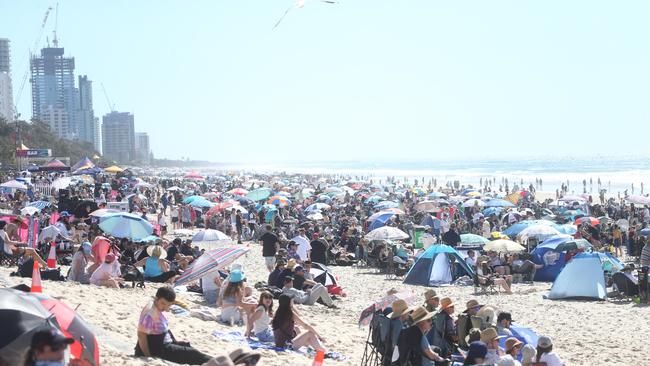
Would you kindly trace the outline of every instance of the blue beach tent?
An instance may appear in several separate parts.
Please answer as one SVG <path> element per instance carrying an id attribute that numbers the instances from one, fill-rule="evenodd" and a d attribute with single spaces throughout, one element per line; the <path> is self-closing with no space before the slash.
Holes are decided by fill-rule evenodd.
<path id="1" fill-rule="evenodd" d="M 559 234 L 547 239 L 537 246 L 531 253 L 533 257 L 532 260 L 535 264 L 541 264 L 545 266 L 537 270 L 535 276 L 534 280 L 544 282 L 552 282 L 555 280 L 566 264 L 565 257 L 565 253 L 556 250 L 557 246 L 574 238 L 569 235 L 563 234 Z"/>
<path id="2" fill-rule="evenodd" d="M 612 256 L 608 254 L 600 253 L 580 253 L 574 257 L 565 267 L 556 279 L 548 295 L 548 299 L 579 298 L 597 299 L 604 300 L 607 296 L 607 292 L 604 273 L 606 271 L 614 272 L 623 268 L 622 263 Z"/>
<path id="3" fill-rule="evenodd" d="M 407 274 L 403 282 L 407 284 L 427 286 L 436 286 L 451 283 L 455 278 L 454 273 L 462 275 L 473 276 L 473 271 L 455 249 L 449 246 L 442 244 L 437 244 L 429 247 L 416 261 Z M 450 265 L 450 258 L 454 258 L 456 267 L 452 269 Z"/>

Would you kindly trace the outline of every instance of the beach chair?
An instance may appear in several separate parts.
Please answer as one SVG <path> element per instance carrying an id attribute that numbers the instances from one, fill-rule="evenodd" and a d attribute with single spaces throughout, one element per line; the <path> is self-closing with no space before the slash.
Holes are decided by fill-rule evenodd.
<path id="1" fill-rule="evenodd" d="M 474 274 L 473 276 L 474 292 L 475 295 L 483 295 L 498 294 L 498 291 L 493 281 L 489 277 L 485 283 L 480 283 L 478 275 Z"/>
<path id="2" fill-rule="evenodd" d="M 389 365 L 391 360 L 386 358 L 387 353 L 393 350 L 389 348 L 390 342 L 390 321 L 380 310 L 374 313 L 372 321 L 371 321 L 364 351 L 360 365 L 363 366 L 374 366 Z"/>
<path id="3" fill-rule="evenodd" d="M 639 294 L 639 286 L 633 282 L 623 273 L 617 271 L 612 277 L 614 291 L 615 289 L 620 297 L 631 297 L 635 296 Z"/>

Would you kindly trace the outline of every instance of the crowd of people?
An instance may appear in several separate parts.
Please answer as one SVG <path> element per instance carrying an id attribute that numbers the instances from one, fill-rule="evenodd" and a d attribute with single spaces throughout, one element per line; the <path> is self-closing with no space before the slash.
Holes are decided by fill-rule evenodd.
<path id="1" fill-rule="evenodd" d="M 26 191 L 18 190 L 2 195 L 0 206 L 7 213 L 0 222 L 0 239 L 3 245 L 3 260 L 18 267 L 17 274 L 30 278 L 35 261 L 42 270 L 42 277 L 121 289 L 139 281 L 173 284 L 206 250 L 176 233 L 184 230 L 216 229 L 226 234 L 237 245 L 260 243 L 262 255 L 260 262 L 269 272 L 266 284 L 248 286 L 244 269 L 238 264 L 205 274 L 195 290 L 201 292 L 207 304 L 222 309 L 218 320 L 226 324 L 245 324 L 245 335 L 283 347 L 328 350 L 314 327 L 301 318 L 294 304 L 323 306 L 337 309 L 336 299 L 347 296 L 342 288 L 317 282 L 312 273 L 313 265 L 368 265 L 373 257 L 387 258 L 408 268 L 425 249 L 414 246 L 413 232 L 420 227 L 435 243 L 443 243 L 455 248 L 463 247 L 461 234 L 473 233 L 492 241 L 497 233 L 520 221 L 546 218 L 565 225 L 582 216 L 601 217 L 598 223 L 579 224 L 573 237 L 587 239 L 594 248 L 646 266 L 650 265 L 650 245 L 642 231 L 650 225 L 648 205 L 626 204 L 626 197 L 594 203 L 591 195 L 560 203 L 564 190 L 555 199 L 535 200 L 536 189 L 542 186 L 541 179 L 525 188 L 523 181 L 511 188 L 506 179 L 482 179 L 477 189 L 454 182 L 438 185 L 437 180 L 407 182 L 391 177 L 381 182 L 364 177 L 290 176 L 212 176 L 198 181 L 143 173 L 141 179 L 129 172 L 117 175 L 97 174 L 91 182 L 79 180 L 48 197 L 30 185 Z M 493 324 L 486 321 L 474 328 L 454 319 L 456 304 L 449 298 L 439 299 L 434 292 L 428 290 L 424 306 L 408 309 L 397 303 L 388 318 L 401 320 L 401 327 L 394 340 L 397 347 L 410 350 L 399 355 L 419 355 L 424 363 L 443 360 L 461 348 L 467 356 L 465 364 L 517 364 L 520 352 L 528 350 L 515 338 L 507 338 L 505 351 L 496 344 L 500 337 L 507 337 L 511 314 L 501 311 Z M 163 286 L 139 318 L 137 355 L 149 355 L 201 365 L 212 357 L 173 339 L 163 314 L 175 300 L 174 290 Z M 512 294 L 515 275 L 522 282 L 532 282 L 543 264 L 534 263 L 526 253 L 502 253 L 470 248 L 464 261 L 475 271 L 478 283 L 497 285 L 504 293 Z M 110 211 L 111 203 L 121 203 L 122 207 L 152 224 L 156 235 L 148 238 L 118 237 L 100 228 L 100 211 Z M 540 337 L 536 350 L 523 354 L 525 360 L 561 365 L 549 337 Z M 401 242 L 368 240 L 365 234 L 380 226 L 395 227 L 410 236 Z M 515 208 L 486 211 L 479 203 L 464 205 L 471 196 L 510 200 Z M 68 273 L 53 276 L 47 264 L 51 245 L 55 245 L 59 263 L 70 266 Z M 21 173 L 17 178 L 33 183 L 52 183 L 63 176 L 58 174 Z M 491 308 L 470 301 L 461 316 L 472 317 Z M 233 191 L 239 189 L 247 192 L 265 188 L 271 193 L 259 201 Z M 33 224 L 39 234 L 30 242 L 21 239 L 21 232 L 32 229 Z M 368 219 L 380 212 L 394 213 L 380 225 Z M 202 197 L 208 204 L 193 204 L 190 197 Z M 24 210 L 35 202 L 44 202 L 35 210 Z M 538 244 L 532 239 L 527 246 Z"/>

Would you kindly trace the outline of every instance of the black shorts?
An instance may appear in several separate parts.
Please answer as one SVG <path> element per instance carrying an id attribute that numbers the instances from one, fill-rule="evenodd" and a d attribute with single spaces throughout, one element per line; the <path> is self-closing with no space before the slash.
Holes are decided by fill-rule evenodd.
<path id="1" fill-rule="evenodd" d="M 173 217 L 171 220 L 172 223 L 177 223 L 178 221 L 178 217 Z"/>

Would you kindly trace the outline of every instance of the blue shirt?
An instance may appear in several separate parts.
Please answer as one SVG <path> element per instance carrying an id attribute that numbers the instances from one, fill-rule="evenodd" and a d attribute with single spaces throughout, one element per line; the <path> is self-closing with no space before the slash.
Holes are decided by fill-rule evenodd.
<path id="1" fill-rule="evenodd" d="M 148 257 L 146 261 L 145 265 L 144 278 L 148 278 L 156 277 L 164 273 L 160 267 L 158 258 L 150 257 Z"/>

